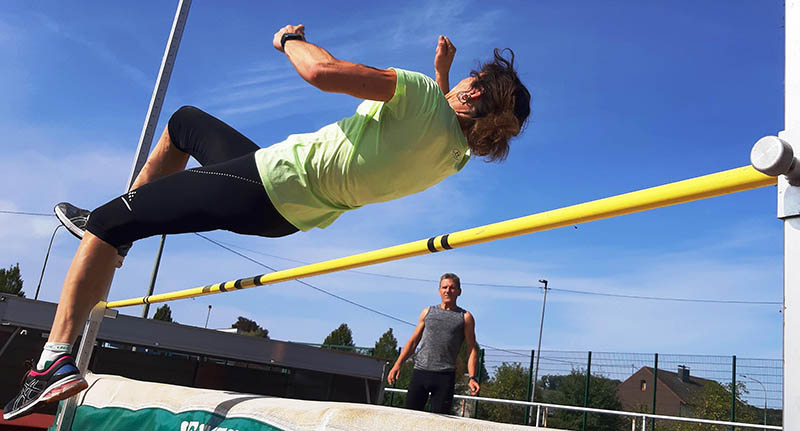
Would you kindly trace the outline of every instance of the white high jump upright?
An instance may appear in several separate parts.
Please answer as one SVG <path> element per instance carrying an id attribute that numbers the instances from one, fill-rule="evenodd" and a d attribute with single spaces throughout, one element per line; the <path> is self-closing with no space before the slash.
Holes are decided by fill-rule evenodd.
<path id="1" fill-rule="evenodd" d="M 783 374 L 783 430 L 800 430 L 800 160 L 794 155 L 800 155 L 800 0 L 785 0 L 785 130 L 779 133 L 778 137 L 770 136 L 760 139 L 755 145 L 751 153 L 751 162 L 756 169 L 768 175 L 778 176 L 778 197 L 777 216 L 784 221 L 784 283 Z"/>
<path id="2" fill-rule="evenodd" d="M 128 182 L 125 191 L 129 190 L 139 172 L 145 164 L 151 145 L 176 57 L 187 19 L 192 0 L 178 0 L 178 5 L 171 30 L 145 120 Z M 98 303 L 92 311 L 84 328 L 76 359 L 76 363 L 82 374 L 86 374 L 93 351 L 101 322 L 106 315 L 115 316 L 114 310 L 106 310 L 106 303 L 105 299 Z M 77 404 L 77 395 L 63 402 L 54 424 L 57 431 L 70 431 Z"/>
<path id="3" fill-rule="evenodd" d="M 780 177 L 778 185 L 778 216 L 784 220 L 784 324 L 783 343 L 784 369 L 783 424 L 784 430 L 800 429 L 800 180 L 800 162 L 795 155 L 789 172 L 792 178 Z M 778 136 L 789 143 L 794 155 L 800 154 L 800 0 L 786 0 L 785 5 L 785 130 Z"/>

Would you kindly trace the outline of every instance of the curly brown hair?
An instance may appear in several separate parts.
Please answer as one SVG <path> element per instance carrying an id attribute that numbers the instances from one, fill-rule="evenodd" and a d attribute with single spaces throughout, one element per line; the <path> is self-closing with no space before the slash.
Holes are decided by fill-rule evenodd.
<path id="1" fill-rule="evenodd" d="M 476 78 L 471 87 L 481 90 L 481 96 L 476 105 L 472 117 L 473 122 L 466 133 L 469 146 L 475 155 L 487 157 L 487 161 L 502 161 L 507 157 L 509 150 L 509 141 L 524 129 L 530 112 L 530 93 L 519 79 L 514 67 L 514 52 L 507 48 L 502 50 L 495 48 L 493 61 L 479 65 L 479 69 L 470 72 L 470 76 Z M 508 59 L 502 55 L 506 51 L 511 55 Z"/>

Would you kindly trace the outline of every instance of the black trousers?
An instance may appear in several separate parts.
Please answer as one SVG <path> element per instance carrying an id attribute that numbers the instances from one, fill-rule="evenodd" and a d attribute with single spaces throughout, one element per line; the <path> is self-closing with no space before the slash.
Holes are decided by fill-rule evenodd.
<path id="1" fill-rule="evenodd" d="M 455 371 L 431 371 L 414 369 L 408 389 L 406 400 L 406 408 L 416 410 L 423 410 L 430 394 L 431 410 L 434 413 L 438 413 L 449 414 L 451 411 L 455 386 Z"/>
<path id="2" fill-rule="evenodd" d="M 168 122 L 168 132 L 173 145 L 196 159 L 202 167 L 176 173 L 146 184 L 119 197 L 92 211 L 87 226 L 87 230 L 115 247 L 154 235 L 200 232 L 222 229 L 238 233 L 271 237 L 280 237 L 299 231 L 283 218 L 271 202 L 262 183 L 256 166 L 254 154 L 260 147 L 220 120 L 196 108 L 185 106 L 175 112 Z"/>

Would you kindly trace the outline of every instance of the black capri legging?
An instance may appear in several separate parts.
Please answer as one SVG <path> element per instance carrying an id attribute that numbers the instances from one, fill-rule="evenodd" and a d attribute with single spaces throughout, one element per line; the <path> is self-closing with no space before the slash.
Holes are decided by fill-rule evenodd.
<path id="1" fill-rule="evenodd" d="M 195 158 L 203 166 L 176 173 L 146 184 L 119 197 L 92 211 L 87 224 L 88 231 L 115 247 L 154 235 L 199 232 L 223 229 L 238 233 L 271 237 L 281 237 L 297 232 L 297 228 L 280 215 L 268 197 L 257 170 L 254 154 L 259 147 L 227 124 L 197 108 L 185 106 L 174 113 L 168 124 L 169 137 L 175 147 Z"/>
<path id="2" fill-rule="evenodd" d="M 431 412 L 438 413 L 449 414 L 451 410 L 454 396 L 455 384 L 455 371 L 431 371 L 418 369 L 414 369 L 408 389 L 406 399 L 406 408 L 416 410 L 423 410 L 430 394 Z"/>

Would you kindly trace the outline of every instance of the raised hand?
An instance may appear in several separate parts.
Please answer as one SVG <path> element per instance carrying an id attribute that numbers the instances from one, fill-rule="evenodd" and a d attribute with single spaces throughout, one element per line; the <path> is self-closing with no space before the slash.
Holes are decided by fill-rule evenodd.
<path id="1" fill-rule="evenodd" d="M 446 75 L 448 74 L 456 53 L 456 48 L 447 36 L 439 36 L 436 51 L 434 63 L 436 73 Z"/>
<path id="2" fill-rule="evenodd" d="M 301 34 L 305 39 L 305 28 L 303 24 L 299 25 L 287 25 L 282 28 L 275 33 L 273 39 L 273 46 L 277 51 L 283 52 L 281 45 L 281 39 L 284 33 L 296 33 Z"/>
<path id="3" fill-rule="evenodd" d="M 456 51 L 456 49 L 448 37 L 443 36 L 439 36 L 434 63 L 435 73 L 436 74 L 435 79 L 442 92 L 446 94 L 450 91 L 449 84 L 449 73 Z"/>

